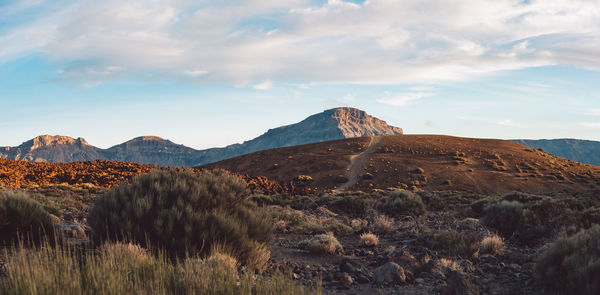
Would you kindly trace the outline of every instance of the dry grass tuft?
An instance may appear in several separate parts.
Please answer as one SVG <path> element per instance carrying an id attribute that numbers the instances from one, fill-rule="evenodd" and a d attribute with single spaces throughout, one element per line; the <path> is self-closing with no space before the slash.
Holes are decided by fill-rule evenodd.
<path id="1" fill-rule="evenodd" d="M 384 215 L 379 215 L 375 217 L 373 221 L 373 227 L 375 231 L 380 232 L 387 232 L 392 231 L 395 227 L 395 222 L 393 218 L 388 217 Z"/>
<path id="2" fill-rule="evenodd" d="M 361 242 L 363 246 L 369 247 L 373 247 L 378 245 L 379 240 L 378 236 L 372 233 L 364 233 L 360 235 Z"/>
<path id="3" fill-rule="evenodd" d="M 303 249 L 306 249 L 313 253 L 320 254 L 325 254 L 334 255 L 343 253 L 343 248 L 340 242 L 330 233 L 326 234 L 322 234 L 316 235 L 310 239 L 306 239 L 300 242 L 298 246 Z"/>
<path id="4" fill-rule="evenodd" d="M 505 249 L 505 245 L 503 240 L 500 236 L 496 235 L 491 235 L 493 236 L 488 236 L 483 238 L 480 244 L 480 251 L 483 253 L 495 254 L 499 254 L 503 253 Z"/>

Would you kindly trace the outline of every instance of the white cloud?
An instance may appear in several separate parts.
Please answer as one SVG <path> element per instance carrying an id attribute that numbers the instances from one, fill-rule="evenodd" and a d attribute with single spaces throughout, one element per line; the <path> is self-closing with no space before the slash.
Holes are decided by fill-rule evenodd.
<path id="1" fill-rule="evenodd" d="M 273 82 L 270 80 L 265 80 L 264 82 L 254 85 L 253 87 L 258 90 L 268 90 L 272 88 L 273 88 Z"/>
<path id="2" fill-rule="evenodd" d="M 509 127 L 522 127 L 522 124 L 519 123 L 509 119 L 503 119 L 505 120 L 500 120 L 496 122 L 497 125 Z"/>
<path id="3" fill-rule="evenodd" d="M 385 92 L 383 97 L 377 100 L 377 102 L 389 105 L 396 106 L 403 106 L 407 104 L 412 101 L 418 100 L 424 97 L 432 95 L 428 93 L 419 92 L 407 93 L 397 94 L 393 94 L 390 92 Z"/>
<path id="4" fill-rule="evenodd" d="M 595 129 L 600 129 L 600 122 L 581 122 L 583 123 L 579 123 L 578 126 L 586 128 Z"/>
<path id="5" fill-rule="evenodd" d="M 0 31 L 0 63 L 16 59 L 29 54 L 40 54 L 53 65 L 64 70 L 63 76 L 71 80 L 100 82 L 118 78 L 125 74 L 143 76 L 150 72 L 162 77 L 179 77 L 206 82 L 223 82 L 235 85 L 248 85 L 274 78 L 301 83 L 355 83 L 364 84 L 433 83 L 442 81 L 467 79 L 496 71 L 559 64 L 600 70 L 600 24 L 597 20 L 600 5 L 597 1 L 575 0 L 532 0 L 527 2 L 518 0 L 409 1 L 370 0 L 360 4 L 334 0 L 318 5 L 309 0 L 259 0 L 207 1 L 175 0 L 131 1 L 111 0 L 99 1 L 83 0 L 51 5 L 46 13 L 18 26 Z M 18 14 L 24 8 L 16 7 L 5 18 L 27 19 Z M 124 70 L 99 76 L 108 66 L 117 66 Z M 40 1 L 29 0 L 25 7 L 37 5 Z"/>

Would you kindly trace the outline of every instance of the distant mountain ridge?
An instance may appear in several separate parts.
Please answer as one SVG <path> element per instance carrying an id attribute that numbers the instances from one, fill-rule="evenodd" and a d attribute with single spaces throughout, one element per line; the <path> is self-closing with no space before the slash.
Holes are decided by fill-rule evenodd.
<path id="1" fill-rule="evenodd" d="M 240 144 L 235 144 L 221 148 L 215 148 L 204 150 L 198 150 L 154 136 L 146 136 L 138 137 L 124 143 L 105 149 L 101 149 L 88 144 L 83 138 L 74 139 L 70 137 L 45 135 L 39 136 L 16 147 L 0 147 L 0 158 L 41 162 L 64 162 L 102 160 L 113 160 L 165 166 L 185 166 L 189 167 L 211 163 L 237 156 L 268 149 L 356 137 L 403 134 L 403 129 L 391 126 L 384 121 L 369 115 L 365 112 L 354 108 L 343 107 L 330 109 L 314 115 L 310 116 L 298 123 L 271 129 L 262 135 L 258 137 Z"/>
<path id="2" fill-rule="evenodd" d="M 598 141 L 583 140 L 577 139 L 547 139 L 537 140 L 517 139 L 512 141 L 529 147 L 538 149 L 539 148 L 543 149 L 548 153 L 578 162 L 600 166 L 600 142 Z"/>

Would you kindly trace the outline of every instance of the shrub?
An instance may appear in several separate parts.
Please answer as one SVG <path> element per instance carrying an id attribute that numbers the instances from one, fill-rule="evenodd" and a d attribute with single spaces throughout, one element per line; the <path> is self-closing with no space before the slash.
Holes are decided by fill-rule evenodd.
<path id="1" fill-rule="evenodd" d="M 373 222 L 373 229 L 378 232 L 388 232 L 394 229 L 395 227 L 395 222 L 393 218 L 388 217 L 384 215 L 379 215 L 374 217 Z"/>
<path id="2" fill-rule="evenodd" d="M 380 210 L 384 212 L 389 215 L 395 216 L 400 215 L 411 215 L 418 216 L 422 215 L 426 212 L 424 204 L 420 196 L 412 192 L 403 190 L 399 190 L 391 193 L 386 201 L 380 206 Z"/>
<path id="3" fill-rule="evenodd" d="M 306 239 L 300 242 L 298 246 L 302 249 L 306 249 L 313 253 L 320 254 L 330 254 L 328 255 L 343 254 L 343 248 L 339 241 L 331 234 L 320 234 L 308 239 Z"/>
<path id="4" fill-rule="evenodd" d="M 460 233 L 454 230 L 445 230 L 433 234 L 434 248 L 441 250 L 445 250 L 451 256 L 473 257 L 478 254 L 480 240 L 478 234 L 471 232 L 466 232 Z"/>
<path id="5" fill-rule="evenodd" d="M 373 247 L 378 245 L 379 240 L 378 236 L 372 233 L 364 233 L 360 235 L 361 244 L 364 246 L 369 247 Z"/>
<path id="6" fill-rule="evenodd" d="M 539 281 L 546 288 L 566 294 L 600 294 L 600 225 L 594 225 L 588 230 L 582 231 L 571 237 L 564 237 L 559 239 L 550 246 L 541 256 L 537 262 L 536 267 L 536 274 Z"/>
<path id="7" fill-rule="evenodd" d="M 483 238 L 480 244 L 480 251 L 483 253 L 496 254 L 500 254 L 504 251 L 505 247 L 503 239 L 500 236 L 496 235 L 491 235 L 493 236 L 488 236 Z"/>
<path id="8" fill-rule="evenodd" d="M 272 239 L 272 223 L 268 212 L 249 200 L 246 193 L 246 184 L 240 179 L 220 171 L 212 172 L 203 172 L 199 177 L 189 171 L 179 172 L 172 170 L 155 170 L 146 175 L 134 177 L 131 184 L 122 184 L 104 195 L 94 205 L 89 214 L 88 221 L 97 239 L 101 241 L 114 239 L 119 240 L 125 239 L 145 245 L 149 243 L 154 249 L 165 249 L 170 256 L 181 257 L 188 255 L 207 256 L 214 245 L 224 245 L 242 264 L 248 264 L 261 244 L 268 244 Z"/>
<path id="9" fill-rule="evenodd" d="M 334 212 L 348 214 L 354 216 L 363 216 L 368 210 L 372 208 L 372 200 L 365 197 L 366 196 L 345 196 L 332 202 L 329 206 Z"/>
<path id="10" fill-rule="evenodd" d="M 34 200 L 28 195 L 24 193 L 16 192 L 0 191 L 0 244 L 8 244 L 13 243 L 20 239 L 26 241 L 37 243 L 41 240 L 43 236 L 53 237 L 54 233 L 54 226 L 52 216 L 44 208 L 41 204 Z"/>
<path id="11" fill-rule="evenodd" d="M 485 209 L 484 223 L 496 229 L 505 235 L 510 236 L 520 225 L 523 207 L 521 203 L 513 201 L 501 201 L 501 202 L 488 205 Z"/>

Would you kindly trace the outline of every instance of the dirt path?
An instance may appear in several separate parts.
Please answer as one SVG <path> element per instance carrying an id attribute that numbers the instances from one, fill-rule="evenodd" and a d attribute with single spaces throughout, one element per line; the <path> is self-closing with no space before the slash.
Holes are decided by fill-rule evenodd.
<path id="1" fill-rule="evenodd" d="M 358 154 L 351 156 L 351 161 L 346 170 L 346 177 L 348 177 L 348 181 L 340 186 L 335 190 L 340 191 L 345 190 L 353 186 L 359 179 L 363 174 L 365 170 L 368 163 L 368 156 L 374 152 L 379 146 L 382 140 L 383 136 L 372 136 L 368 147 L 362 152 Z"/>

